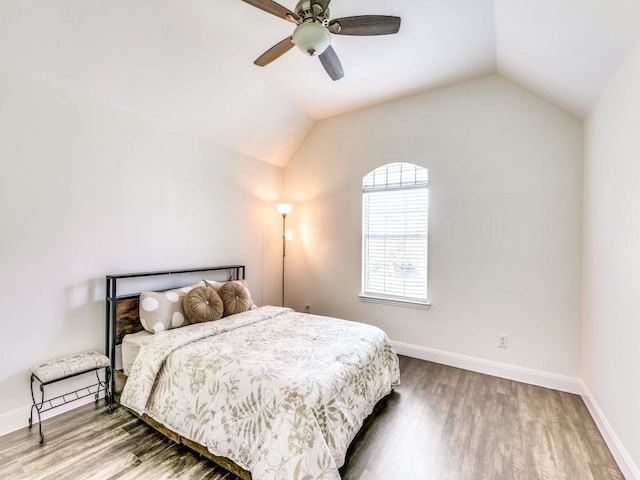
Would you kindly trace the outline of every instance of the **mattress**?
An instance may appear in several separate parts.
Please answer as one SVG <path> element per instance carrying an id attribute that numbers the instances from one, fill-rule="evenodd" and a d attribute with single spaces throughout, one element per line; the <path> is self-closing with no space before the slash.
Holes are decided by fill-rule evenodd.
<path id="1" fill-rule="evenodd" d="M 137 357 L 144 342 L 153 334 L 145 330 L 132 334 L 128 334 L 123 337 L 121 348 L 122 369 L 125 375 L 129 375 L 134 362 Z"/>

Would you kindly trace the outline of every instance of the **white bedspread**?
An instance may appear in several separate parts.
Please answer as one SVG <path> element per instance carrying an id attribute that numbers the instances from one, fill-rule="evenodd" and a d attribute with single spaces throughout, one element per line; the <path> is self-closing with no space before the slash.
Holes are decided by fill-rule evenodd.
<path id="1" fill-rule="evenodd" d="M 251 473 L 254 480 L 339 480 L 338 468 L 343 464 L 348 446 L 375 404 L 400 382 L 398 360 L 384 332 L 373 326 L 342 320 L 299 313 L 281 307 L 262 307 L 215 321 L 183 327 L 156 334 L 142 346 L 121 397 L 122 404 L 141 414 L 145 413 L 182 436 L 206 446 L 215 455 L 227 457 Z"/>

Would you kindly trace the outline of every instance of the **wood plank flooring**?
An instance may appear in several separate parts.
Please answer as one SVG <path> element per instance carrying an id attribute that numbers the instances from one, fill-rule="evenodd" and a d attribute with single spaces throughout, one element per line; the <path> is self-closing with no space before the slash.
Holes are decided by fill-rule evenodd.
<path id="1" fill-rule="evenodd" d="M 387 399 L 377 413 L 368 420 L 352 444 L 341 472 L 342 480 L 388 480 L 405 479 L 462 480 L 617 480 L 624 479 L 580 397 L 573 395 L 401 356 L 402 384 Z M 0 438 L 0 478 L 10 480 L 78 480 L 87 479 L 110 480 L 171 480 L 236 480 L 236 477 L 186 449 L 173 443 L 121 407 L 109 415 L 102 402 L 97 406 L 87 405 L 44 422 L 45 445 L 39 446 L 37 428 L 20 430 Z"/>

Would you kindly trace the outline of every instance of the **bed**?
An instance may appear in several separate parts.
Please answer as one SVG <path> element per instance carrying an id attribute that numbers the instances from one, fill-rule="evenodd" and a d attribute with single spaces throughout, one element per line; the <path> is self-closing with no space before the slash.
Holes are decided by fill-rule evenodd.
<path id="1" fill-rule="evenodd" d="M 398 359 L 383 331 L 372 326 L 350 321 L 296 312 L 288 308 L 272 306 L 257 307 L 243 297 L 245 266 L 230 266 L 107 276 L 106 314 L 107 346 L 115 371 L 114 378 L 117 401 L 169 437 L 199 452 L 245 480 L 312 479 L 337 480 L 349 445 L 378 402 L 390 393 L 399 380 Z M 156 299 L 177 295 L 191 318 L 192 299 L 216 289 L 222 298 L 226 287 L 236 288 L 234 295 L 224 297 L 224 317 L 209 321 L 182 321 L 175 312 L 166 319 L 151 318 L 146 308 L 151 304 L 157 312 Z M 175 287 L 161 291 L 143 291 L 118 295 L 118 282 L 143 279 L 147 277 L 176 279 Z M 196 283 L 180 282 L 180 276 L 203 275 Z M 239 299 L 245 304 L 227 313 L 226 305 Z M 202 281 L 212 274 L 224 275 L 224 280 Z M 208 309 L 215 300 L 213 296 L 205 302 Z"/>

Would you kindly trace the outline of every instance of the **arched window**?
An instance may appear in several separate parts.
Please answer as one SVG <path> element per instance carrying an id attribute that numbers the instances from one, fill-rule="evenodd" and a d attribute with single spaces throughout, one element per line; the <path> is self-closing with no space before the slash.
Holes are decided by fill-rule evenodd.
<path id="1" fill-rule="evenodd" d="M 428 218 L 428 171 L 424 167 L 408 163 L 391 163 L 380 167 L 367 174 L 363 179 L 362 292 L 361 296 L 363 300 L 374 299 L 396 301 L 428 305 L 427 298 Z"/>

